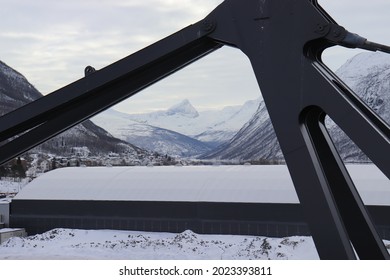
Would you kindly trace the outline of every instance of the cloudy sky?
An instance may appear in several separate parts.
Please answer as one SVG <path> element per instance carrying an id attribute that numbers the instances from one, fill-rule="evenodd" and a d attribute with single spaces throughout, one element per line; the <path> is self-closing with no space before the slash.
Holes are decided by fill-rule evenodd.
<path id="1" fill-rule="evenodd" d="M 0 60 L 22 73 L 42 94 L 47 94 L 82 77 L 85 66 L 92 65 L 99 69 L 175 32 L 203 18 L 223 0 L 68 0 L 64 1 L 54 0 L 0 0 Z M 198 110 L 241 104 L 247 100 L 259 98 L 260 94 L 247 58 L 237 50 L 226 47 L 195 63 L 122 103 L 115 108 L 119 110 L 134 113 L 165 109 L 187 97 Z M 390 45 L 390 0 L 385 0 L 319 0 L 321 4 L 336 21 L 351 31 L 366 37 L 370 40 Z M 334 48 L 326 53 L 325 60 L 334 70 L 359 51 Z"/>

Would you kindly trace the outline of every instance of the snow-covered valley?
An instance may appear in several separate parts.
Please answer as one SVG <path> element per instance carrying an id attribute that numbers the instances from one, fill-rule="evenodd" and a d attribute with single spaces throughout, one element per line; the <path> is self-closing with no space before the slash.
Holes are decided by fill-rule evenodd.
<path id="1" fill-rule="evenodd" d="M 232 138 L 243 125 L 249 120 L 256 110 L 260 101 L 259 99 L 245 102 L 242 106 L 230 106 L 220 110 L 213 110 L 198 112 L 191 104 L 189 100 L 185 100 L 172 106 L 166 110 L 142 114 L 126 114 L 110 109 L 96 116 L 91 119 L 94 123 L 102 127 L 118 138 L 145 149 L 160 152 L 158 153 L 184 157 L 199 155 L 209 151 L 221 144 L 225 143 Z"/>

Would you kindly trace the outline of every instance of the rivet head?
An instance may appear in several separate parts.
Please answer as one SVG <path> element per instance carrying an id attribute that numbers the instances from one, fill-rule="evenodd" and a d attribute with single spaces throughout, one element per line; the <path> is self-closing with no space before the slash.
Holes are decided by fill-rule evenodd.
<path id="1" fill-rule="evenodd" d="M 202 28 L 205 32 L 209 32 L 213 30 L 215 27 L 215 25 L 211 20 L 207 19 L 205 20 L 204 20 L 202 24 Z"/>
<path id="2" fill-rule="evenodd" d="M 328 25 L 321 24 L 317 24 L 315 30 L 316 33 L 321 34 L 326 34 L 324 33 L 328 32 Z"/>

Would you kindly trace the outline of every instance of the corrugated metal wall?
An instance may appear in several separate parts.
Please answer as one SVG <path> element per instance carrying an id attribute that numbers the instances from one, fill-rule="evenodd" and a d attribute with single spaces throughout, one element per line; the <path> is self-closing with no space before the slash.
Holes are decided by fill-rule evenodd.
<path id="1" fill-rule="evenodd" d="M 118 201 L 61 201 L 19 200 L 12 202 L 10 221 L 12 227 L 24 227 L 29 234 L 41 233 L 54 228 L 99 229 L 109 229 L 164 232 L 181 232 L 188 229 L 198 233 L 211 234 L 228 234 L 253 235 L 275 237 L 281 237 L 297 235 L 311 235 L 306 224 L 299 204 L 272 204 L 238 203 L 188 202 Z M 369 210 L 378 228 L 380 235 L 386 239 L 390 239 L 390 206 L 368 206 Z"/>

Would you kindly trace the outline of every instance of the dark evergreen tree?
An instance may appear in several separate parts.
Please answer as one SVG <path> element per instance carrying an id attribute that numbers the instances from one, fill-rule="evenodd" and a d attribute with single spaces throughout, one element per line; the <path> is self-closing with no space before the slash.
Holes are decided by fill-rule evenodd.
<path id="1" fill-rule="evenodd" d="M 52 167 L 52 171 L 53 170 L 57 168 L 56 159 L 57 158 L 53 158 L 52 161 L 52 165 L 51 163 Z"/>

